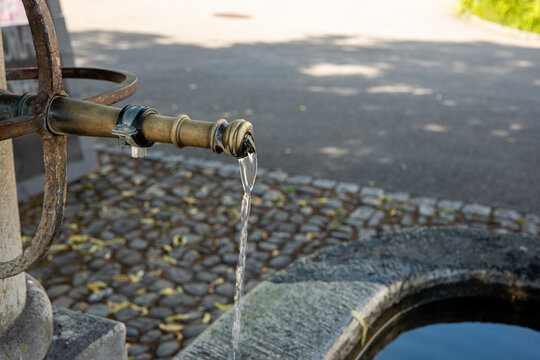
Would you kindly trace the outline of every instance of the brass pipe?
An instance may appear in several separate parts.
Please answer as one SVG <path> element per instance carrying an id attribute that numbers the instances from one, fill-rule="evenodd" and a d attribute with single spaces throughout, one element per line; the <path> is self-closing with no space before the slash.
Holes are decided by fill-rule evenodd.
<path id="1" fill-rule="evenodd" d="M 252 139 L 253 129 L 251 123 L 240 119 L 229 123 L 223 119 L 214 122 L 210 122 L 190 119 L 187 115 L 172 117 L 155 114 L 149 114 L 144 119 L 140 131 L 144 137 L 150 142 L 171 143 L 179 148 L 187 146 L 204 148 L 208 148 L 217 153 L 224 152 L 235 157 L 243 157 L 254 150 Z M 51 103 L 47 119 L 47 125 L 50 131 L 57 135 L 72 135 L 102 137 L 117 137 L 110 132 L 115 125 L 122 109 L 109 106 L 91 103 L 67 97 L 56 97 Z M 36 96 L 17 96 L 9 94 L 0 94 L 0 120 L 18 115 L 30 113 Z"/>

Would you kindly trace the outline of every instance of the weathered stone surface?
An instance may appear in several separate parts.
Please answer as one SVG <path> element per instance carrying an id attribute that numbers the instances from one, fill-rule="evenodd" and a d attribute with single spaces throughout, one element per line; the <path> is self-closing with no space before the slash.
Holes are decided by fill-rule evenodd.
<path id="1" fill-rule="evenodd" d="M 377 236 L 373 241 L 359 241 L 324 249 L 316 254 L 297 261 L 285 270 L 259 286 L 246 296 L 244 307 L 254 314 L 269 314 L 245 318 L 239 356 L 246 359 L 321 359 L 325 358 L 340 359 L 359 342 L 362 335 L 362 326 L 350 312 L 353 307 L 365 319 L 368 330 L 386 310 L 395 307 L 395 302 L 405 297 L 439 285 L 451 283 L 460 284 L 446 289 L 445 296 L 456 295 L 474 290 L 477 295 L 493 294 L 492 284 L 503 284 L 520 292 L 522 286 L 531 286 L 540 292 L 540 280 L 536 274 L 540 264 L 536 256 L 540 251 L 540 242 L 535 238 L 470 230 L 448 229 L 416 229 Z M 227 359 L 231 344 L 230 334 L 234 311 L 230 310 L 174 359 L 188 360 L 204 358 Z M 496 294 L 510 301 L 513 291 L 503 291 Z"/>
<path id="2" fill-rule="evenodd" d="M 81 314 L 71 311 L 63 309 L 54 309 L 54 337 L 45 360 L 56 360 L 73 359 L 82 360 L 105 359 L 117 359 L 121 360 L 127 358 L 127 354 L 125 346 L 125 338 L 126 334 L 124 325 L 114 321 L 89 315 Z"/>

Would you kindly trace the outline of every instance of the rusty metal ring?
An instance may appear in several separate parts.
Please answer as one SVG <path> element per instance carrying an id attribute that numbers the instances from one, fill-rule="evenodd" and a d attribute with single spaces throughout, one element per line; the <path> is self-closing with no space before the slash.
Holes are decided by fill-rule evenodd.
<path id="1" fill-rule="evenodd" d="M 9 261 L 0 263 L 0 279 L 14 276 L 26 270 L 40 260 L 46 253 L 53 239 L 58 233 L 63 217 L 66 189 L 66 136 L 55 136 L 47 130 L 45 123 L 49 105 L 55 96 L 66 96 L 62 86 L 62 74 L 59 51 L 53 22 L 45 0 L 22 0 L 31 31 L 37 59 L 38 69 L 37 76 L 39 85 L 39 89 L 33 109 L 34 114 L 25 117 L 19 117 L 11 120 L 12 124 L 19 125 L 23 124 L 37 131 L 42 139 L 44 152 L 45 178 L 44 197 L 42 215 L 38 229 L 32 240 L 17 257 Z"/>
<path id="2" fill-rule="evenodd" d="M 81 78 L 112 81 L 119 84 L 106 91 L 83 99 L 90 102 L 109 105 L 122 100 L 136 92 L 137 82 L 136 76 L 129 72 L 87 68 L 62 68 L 53 22 L 45 0 L 22 0 L 29 23 L 37 59 L 37 68 L 16 69 L 8 70 L 6 76 L 8 80 L 38 79 L 39 89 L 33 108 L 33 113 L 16 117 L 2 122 L 1 128 L 5 139 L 36 131 L 40 136 L 43 143 L 45 172 L 45 183 L 42 216 L 36 233 L 20 255 L 9 261 L 0 263 L 0 279 L 15 276 L 37 263 L 46 253 L 52 241 L 57 235 L 62 222 L 66 191 L 66 137 L 52 134 L 46 127 L 46 119 L 51 102 L 57 96 L 67 96 L 62 87 L 62 78 Z"/>
<path id="3" fill-rule="evenodd" d="M 104 105 L 110 105 L 123 100 L 134 94 L 137 89 L 137 79 L 136 75 L 130 72 L 122 70 L 116 70 L 96 68 L 76 67 L 63 67 L 61 72 L 64 79 L 79 79 L 102 80 L 116 83 L 118 84 L 102 92 L 84 98 L 81 100 Z M 6 70 L 6 78 L 8 81 L 29 80 L 38 78 L 38 69 L 33 66 L 28 68 L 14 68 Z"/>

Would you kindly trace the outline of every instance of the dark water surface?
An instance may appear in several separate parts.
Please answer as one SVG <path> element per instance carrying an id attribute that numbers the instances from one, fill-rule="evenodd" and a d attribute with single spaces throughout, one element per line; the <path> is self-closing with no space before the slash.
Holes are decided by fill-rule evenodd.
<path id="1" fill-rule="evenodd" d="M 498 360 L 540 360 L 540 332 L 519 326 L 493 323 L 471 322 L 461 322 L 459 323 L 443 323 L 421 327 L 403 333 L 395 340 L 386 346 L 374 359 L 379 360 L 452 360 L 456 359 L 465 360 L 477 360 L 481 359 Z"/>

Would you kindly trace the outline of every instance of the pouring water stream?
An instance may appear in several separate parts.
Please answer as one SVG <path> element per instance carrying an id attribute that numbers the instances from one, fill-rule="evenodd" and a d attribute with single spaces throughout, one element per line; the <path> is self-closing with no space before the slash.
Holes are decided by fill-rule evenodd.
<path id="1" fill-rule="evenodd" d="M 236 273 L 236 283 L 234 301 L 234 320 L 232 332 L 233 342 L 233 350 L 228 359 L 237 360 L 237 355 L 241 329 L 241 315 L 243 298 L 244 278 L 244 274 L 246 258 L 247 238 L 247 231 L 251 201 L 251 192 L 255 182 L 257 171 L 257 157 L 255 152 L 251 152 L 245 157 L 239 160 L 240 172 L 242 184 L 244 192 L 242 200 L 241 211 L 241 228 L 239 240 L 239 255 Z"/>

